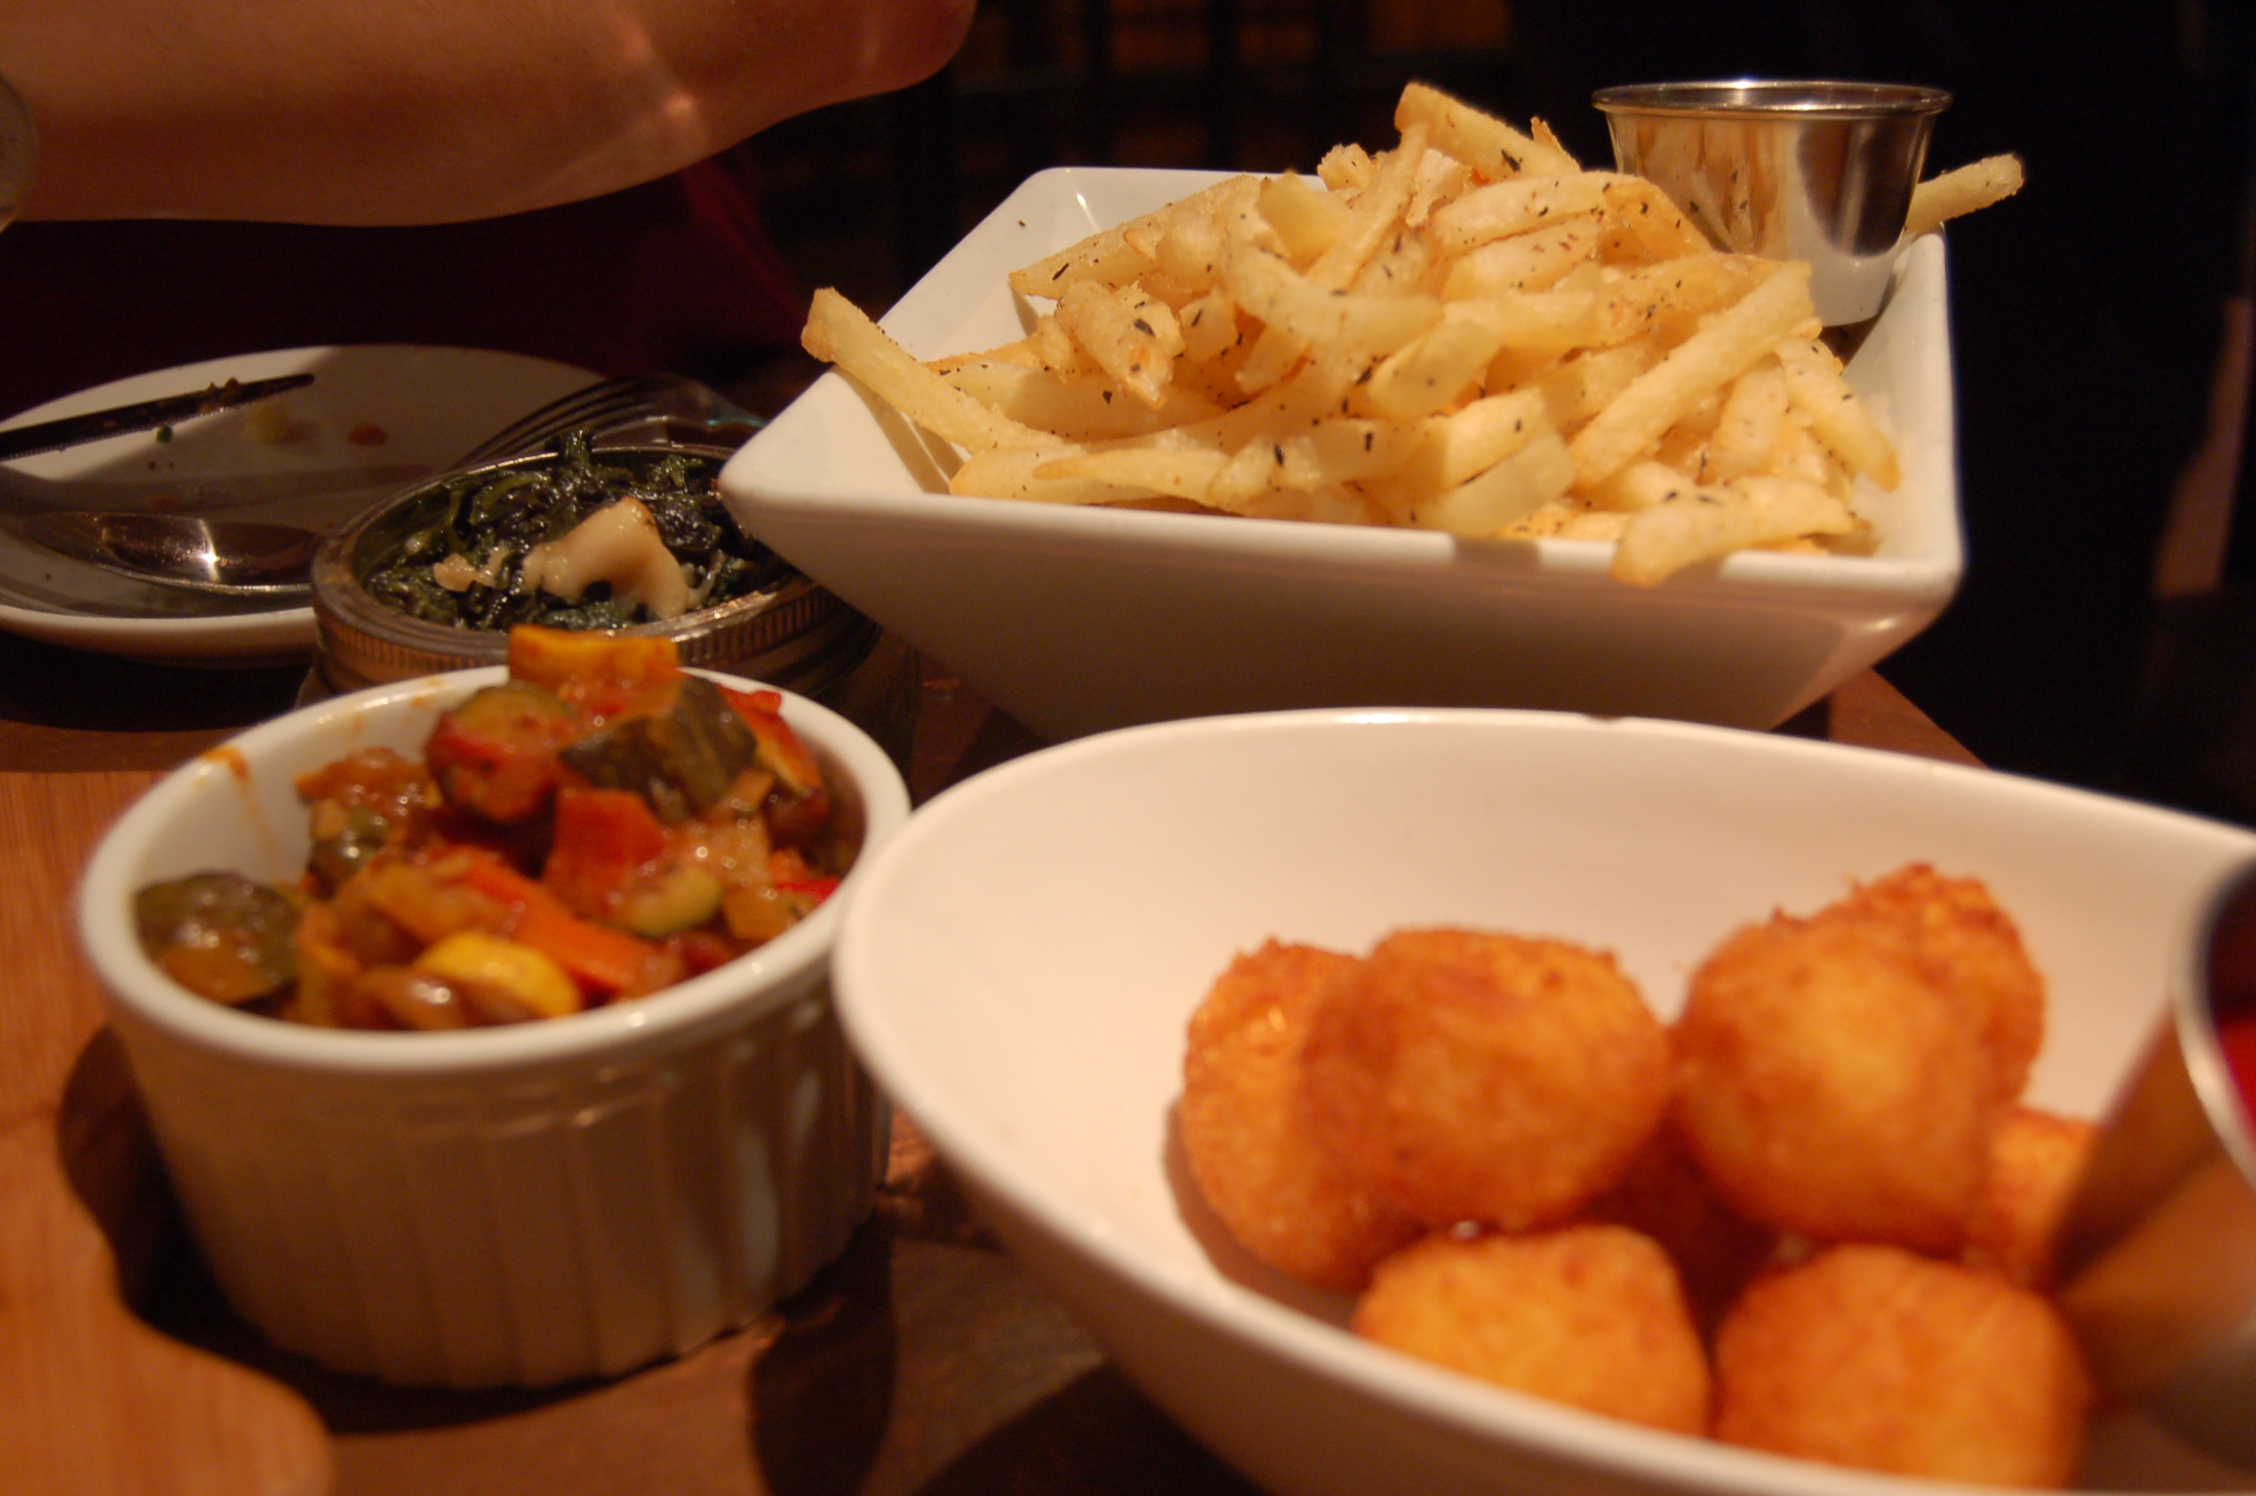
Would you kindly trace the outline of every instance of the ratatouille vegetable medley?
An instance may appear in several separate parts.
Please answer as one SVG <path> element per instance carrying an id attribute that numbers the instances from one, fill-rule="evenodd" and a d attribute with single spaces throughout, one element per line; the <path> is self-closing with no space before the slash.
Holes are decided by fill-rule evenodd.
<path id="1" fill-rule="evenodd" d="M 135 910 L 142 946 L 172 978 L 204 997 L 291 1021 L 361 1029 L 444 1030 L 556 1017 L 657 991 L 715 967 L 781 934 L 822 903 L 851 862 L 859 844 L 814 758 L 780 714 L 777 692 L 735 690 L 681 669 L 673 640 L 519 627 L 509 635 L 507 680 L 480 690 L 440 716 L 419 761 L 380 746 L 360 749 L 299 779 L 312 850 L 297 882 L 276 888 L 231 871 L 204 872 L 140 889 Z"/>

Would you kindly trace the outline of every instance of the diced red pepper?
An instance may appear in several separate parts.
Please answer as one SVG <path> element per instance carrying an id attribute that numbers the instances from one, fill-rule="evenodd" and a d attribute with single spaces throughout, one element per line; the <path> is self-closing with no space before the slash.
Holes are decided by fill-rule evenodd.
<path id="1" fill-rule="evenodd" d="M 782 697 L 772 690 L 741 691 L 724 688 L 724 694 L 752 730 L 758 743 L 761 764 L 773 772 L 793 795 L 803 795 L 822 786 L 822 774 L 816 759 L 781 714 Z"/>
<path id="2" fill-rule="evenodd" d="M 643 796 L 635 791 L 566 785 L 557 792 L 551 847 L 540 880 L 570 907 L 584 915 L 599 915 L 643 871 L 662 859 L 668 850 L 667 832 Z"/>
<path id="3" fill-rule="evenodd" d="M 508 936 L 541 950 L 559 962 L 583 987 L 600 996 L 645 990 L 648 972 L 659 948 L 626 932 L 578 917 L 554 892 L 496 857 L 478 855 L 462 858 L 460 875 L 465 883 L 511 907 L 516 915 Z"/>
<path id="4" fill-rule="evenodd" d="M 666 637 L 552 629 L 535 625 L 521 625 L 511 629 L 507 648 L 510 677 L 541 685 L 597 721 L 608 721 L 669 688 L 682 675 L 676 641 Z"/>

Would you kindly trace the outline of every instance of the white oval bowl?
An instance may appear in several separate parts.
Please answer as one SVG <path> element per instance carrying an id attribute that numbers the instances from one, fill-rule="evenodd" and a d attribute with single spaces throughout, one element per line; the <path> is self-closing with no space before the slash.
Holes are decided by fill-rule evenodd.
<path id="1" fill-rule="evenodd" d="M 1157 1405 L 1255 1482 L 1280 1494 L 1687 1492 L 1863 1496 L 1950 1488 L 1768 1456 L 1621 1424 L 1482 1384 L 1360 1341 L 1344 1329 L 1347 1301 L 1287 1284 L 1233 1248 L 1186 1181 L 1171 1134 L 1187 1017 L 1232 956 L 1273 936 L 1358 952 L 1397 926 L 1454 923 L 1557 936 L 1612 950 L 1664 1016 L 1693 964 L 1731 929 L 1780 908 L 1810 909 L 1907 860 L 1983 878 L 2018 922 L 2051 987 L 2051 1031 L 2029 1094 L 2036 1103 L 2096 1117 L 2161 1012 L 2175 944 L 2215 878 L 2256 851 L 2256 835 L 2179 814 L 1998 774 L 1799 739 L 1690 725 L 1502 710 L 1299 712 L 1202 719 L 1119 731 L 1058 746 L 992 770 L 936 798 L 870 866 L 842 926 L 833 972 L 848 1033 L 883 1088 L 926 1131 L 990 1227 L 1043 1278 Z M 2083 1479 L 2106 1490 L 2246 1487 L 2252 1476 L 2201 1458 L 2136 1417 L 2098 1425 Z"/>
<path id="2" fill-rule="evenodd" d="M 309 838 L 294 779 L 359 747 L 382 745 L 416 756 L 441 710 L 507 673 L 495 666 L 376 687 L 289 713 L 202 754 L 151 789 L 103 837 L 80 885 L 77 920 L 190 1227 L 230 1303 L 277 1344 L 338 1369 L 400 1382 L 459 1386 L 536 1385 L 625 1371 L 743 1325 L 834 1257 L 871 1205 L 887 1151 L 886 1108 L 842 1040 L 828 990 L 828 961 L 842 913 L 868 860 L 908 819 L 907 787 L 888 756 L 847 718 L 786 692 L 782 713 L 824 765 L 843 809 L 863 825 L 863 852 L 835 895 L 800 925 L 753 953 L 652 997 L 546 1022 L 436 1034 L 333 1031 L 248 1015 L 188 994 L 150 962 L 134 935 L 132 893 L 147 882 L 217 867 L 282 881 L 301 871 Z"/>

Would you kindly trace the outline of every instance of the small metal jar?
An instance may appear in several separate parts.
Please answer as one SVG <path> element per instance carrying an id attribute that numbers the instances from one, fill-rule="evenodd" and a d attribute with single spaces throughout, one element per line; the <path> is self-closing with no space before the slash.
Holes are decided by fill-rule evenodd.
<path id="1" fill-rule="evenodd" d="M 918 697 L 915 655 L 818 583 L 779 561 L 773 583 L 757 592 L 668 620 L 632 626 L 620 632 L 674 638 L 683 664 L 735 675 L 796 692 L 839 710 L 876 738 L 899 764 L 908 761 Z M 517 457 L 442 476 L 375 503 L 329 537 L 315 557 L 311 573 L 316 634 L 314 663 L 301 701 L 429 674 L 506 661 L 507 638 L 503 631 L 448 625 L 414 617 L 378 599 L 364 584 L 373 565 L 415 525 L 440 491 L 464 478 L 504 474 L 562 460 L 553 454 Z M 599 455 L 630 457 L 681 453 L 725 462 L 729 448 L 666 443 L 598 448 Z"/>
<path id="2" fill-rule="evenodd" d="M 2170 1004 L 2134 1071 L 2099 1128 L 2093 1155 L 2061 1224 L 2059 1301 L 2102 1388 L 2120 1402 L 2137 1405 L 2189 1444 L 2241 1464 L 2256 1464 L 2256 1132 L 2220 1040 L 2220 1019 L 2256 1013 L 2256 863 L 2225 877 L 2184 937 L 2171 979 Z"/>
<path id="3" fill-rule="evenodd" d="M 1878 314 L 1886 296 L 1913 191 L 1921 175 L 1934 120 L 1951 102 L 1948 92 L 1923 86 L 1832 80 L 1743 79 L 1618 86 L 1597 91 L 1592 102 L 1606 116 L 1619 170 L 1650 178 L 1723 249 L 1812 264 L 1811 298 L 1828 327 L 1859 325 Z"/>

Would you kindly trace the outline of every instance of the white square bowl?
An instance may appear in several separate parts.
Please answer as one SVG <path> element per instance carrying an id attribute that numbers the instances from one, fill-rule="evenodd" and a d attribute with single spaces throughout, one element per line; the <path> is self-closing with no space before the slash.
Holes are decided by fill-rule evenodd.
<path id="1" fill-rule="evenodd" d="M 1298 712 L 1174 722 L 1082 739 L 1007 763 L 936 797 L 874 861 L 842 927 L 834 972 L 847 1034 L 895 1102 L 920 1124 L 988 1224 L 1082 1319 L 1132 1382 L 1218 1455 L 1278 1496 L 1591 1496 L 1937 1496 L 1952 1488 L 1760 1454 L 1623 1424 L 1478 1382 L 1358 1339 L 1346 1329 L 1347 1300 L 1295 1286 L 1234 1248 L 1191 1184 L 1172 1133 L 1189 1015 L 1233 956 L 1272 937 L 1360 953 L 1393 928 L 1453 924 L 1565 939 L 1612 951 L 1658 1013 L 1673 1018 L 1691 968 L 1733 929 L 1780 908 L 1804 913 L 1909 860 L 1983 880 L 2017 924 L 2049 986 L 2047 1035 L 2028 1093 L 2032 1104 L 2097 1119 L 2161 1020 L 2178 950 L 2215 881 L 2256 854 L 2250 832 L 2028 779 L 1784 736 L 1553 713 L 1443 709 L 1408 713 Z M 2145 1418 L 2116 1413 L 2097 1424 L 2080 1486 L 2111 1491 L 2249 1490 L 2256 1475 L 2195 1453 Z"/>
<path id="2" fill-rule="evenodd" d="M 948 495 L 942 473 L 950 453 L 834 371 L 826 374 L 731 459 L 719 480 L 726 503 L 748 531 L 1038 733 L 1058 740 L 1122 725 L 1241 711 L 1344 705 L 1463 705 L 1537 707 L 1770 728 L 1925 628 L 1953 596 L 1962 568 L 1943 240 L 1929 234 L 1906 247 L 1889 304 L 1850 364 L 1849 379 L 1897 434 L 1905 475 L 1893 493 L 1861 485 L 1857 504 L 1876 524 L 1880 545 L 1869 557 L 1745 551 L 1642 590 L 1609 579 L 1610 545 L 1587 541 L 1487 542 L 1422 531 L 1070 507 Z M 1032 176 L 893 307 L 882 323 L 911 353 L 926 358 L 1001 345 L 1031 328 L 1034 309 L 1006 286 L 1006 273 L 1098 229 L 1176 199 L 1215 179 L 1215 173 L 1063 167 Z"/>

